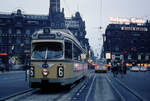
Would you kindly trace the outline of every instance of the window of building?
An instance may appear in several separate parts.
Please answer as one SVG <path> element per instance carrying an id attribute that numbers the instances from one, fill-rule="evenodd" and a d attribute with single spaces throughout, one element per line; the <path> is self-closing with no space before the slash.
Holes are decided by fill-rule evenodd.
<path id="1" fill-rule="evenodd" d="M 119 47 L 115 47 L 115 51 L 119 51 Z"/>
<path id="2" fill-rule="evenodd" d="M 0 19 L 0 22 L 2 22 L 2 19 Z"/>
<path id="3" fill-rule="evenodd" d="M 65 58 L 68 59 L 72 59 L 72 42 L 68 40 L 65 40 Z"/>
<path id="4" fill-rule="evenodd" d="M 17 38 L 16 41 L 16 43 L 20 44 L 21 43 L 21 39 L 19 38 Z"/>
<path id="5" fill-rule="evenodd" d="M 2 34 L 2 29 L 0 27 L 0 34 Z"/>
<path id="6" fill-rule="evenodd" d="M 19 29 L 17 29 L 16 32 L 16 34 L 21 34 L 21 30 Z"/>
<path id="7" fill-rule="evenodd" d="M 28 35 L 30 34 L 30 30 L 28 28 L 26 31 L 27 36 Z"/>
<path id="8" fill-rule="evenodd" d="M 11 38 L 9 38 L 8 43 L 11 44 L 12 42 Z"/>
<path id="9" fill-rule="evenodd" d="M 64 27 L 64 23 L 61 23 L 61 27 L 63 28 Z"/>
<path id="10" fill-rule="evenodd" d="M 7 22 L 10 23 L 12 21 L 8 19 Z"/>
<path id="11" fill-rule="evenodd" d="M 56 25 L 53 23 L 51 23 L 51 26 L 54 27 Z"/>
<path id="12" fill-rule="evenodd" d="M 0 43 L 2 43 L 2 37 L 0 37 Z"/>
<path id="13" fill-rule="evenodd" d="M 8 30 L 8 34 L 12 34 L 12 29 L 10 27 Z"/>
<path id="14" fill-rule="evenodd" d="M 16 22 L 17 25 L 21 25 L 21 22 L 19 21 Z"/>
<path id="15" fill-rule="evenodd" d="M 25 44 L 30 44 L 30 40 L 26 39 L 25 40 Z"/>

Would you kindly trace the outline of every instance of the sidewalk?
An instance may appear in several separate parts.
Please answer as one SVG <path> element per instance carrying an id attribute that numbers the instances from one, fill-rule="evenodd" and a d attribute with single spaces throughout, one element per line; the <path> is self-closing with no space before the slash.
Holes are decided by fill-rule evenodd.
<path id="1" fill-rule="evenodd" d="M 5 72 L 0 71 L 0 74 L 6 74 L 17 73 L 21 73 L 26 72 L 24 70 L 21 70 L 17 71 L 3 71 Z"/>

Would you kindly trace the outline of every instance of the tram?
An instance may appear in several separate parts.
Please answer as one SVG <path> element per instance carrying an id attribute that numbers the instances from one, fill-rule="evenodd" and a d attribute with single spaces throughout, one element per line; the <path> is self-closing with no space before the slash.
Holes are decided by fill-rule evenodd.
<path id="1" fill-rule="evenodd" d="M 63 29 L 58 29 L 44 28 L 37 31 L 32 35 L 31 46 L 31 52 L 30 71 L 30 77 L 29 81 L 31 89 L 32 88 L 38 88 L 45 85 L 42 84 L 54 84 L 67 85 L 72 84 L 76 81 L 80 79 L 84 76 L 85 76 L 87 72 L 88 66 L 86 62 L 86 52 L 83 48 L 79 42 L 73 35 L 69 30 Z"/>

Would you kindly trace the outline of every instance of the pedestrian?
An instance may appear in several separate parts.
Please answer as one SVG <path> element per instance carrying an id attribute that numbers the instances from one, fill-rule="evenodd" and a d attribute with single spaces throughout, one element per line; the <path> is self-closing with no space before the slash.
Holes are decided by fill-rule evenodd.
<path id="1" fill-rule="evenodd" d="M 113 69 L 112 67 L 113 76 L 116 77 L 118 73 L 118 68 L 117 64 L 114 64 Z"/>
<path id="2" fill-rule="evenodd" d="M 11 72 L 12 68 L 12 57 L 9 57 L 9 69 Z"/>
<path id="3" fill-rule="evenodd" d="M 127 72 L 126 62 L 125 64 L 124 62 L 123 67 L 123 73 L 126 74 Z"/>

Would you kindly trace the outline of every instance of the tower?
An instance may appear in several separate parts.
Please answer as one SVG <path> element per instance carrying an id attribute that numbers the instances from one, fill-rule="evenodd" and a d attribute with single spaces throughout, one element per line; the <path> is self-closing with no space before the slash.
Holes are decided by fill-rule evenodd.
<path id="1" fill-rule="evenodd" d="M 60 0 L 50 0 L 50 6 L 49 11 L 49 15 L 52 15 L 60 12 Z"/>
<path id="2" fill-rule="evenodd" d="M 50 0 L 49 16 L 49 19 L 51 28 L 60 28 L 58 29 L 63 28 L 65 27 L 65 19 L 64 14 L 64 10 L 63 8 L 61 12 L 60 7 L 60 0 Z"/>

